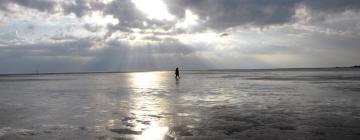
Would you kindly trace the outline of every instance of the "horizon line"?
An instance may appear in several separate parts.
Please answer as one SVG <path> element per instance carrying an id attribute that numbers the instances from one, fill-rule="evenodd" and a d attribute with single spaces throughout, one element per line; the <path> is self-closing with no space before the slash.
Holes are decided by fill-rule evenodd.
<path id="1" fill-rule="evenodd" d="M 99 73 L 97 74 L 106 73 L 128 73 L 147 72 L 155 72 L 168 71 L 172 71 L 174 70 L 165 69 L 163 70 L 144 70 L 142 71 L 138 70 L 134 70 L 114 71 L 84 71 L 64 72 L 48 72 L 24 73 L 0 73 L 0 76 L 19 75 L 47 75 L 66 74 L 88 74 Z M 210 69 L 183 69 L 180 71 L 231 71 L 238 70 L 250 72 L 248 71 L 252 70 L 258 71 L 265 70 L 290 70 L 309 69 L 340 69 L 338 68 L 345 69 L 350 69 L 359 68 L 359 66 L 355 65 L 356 66 L 344 67 L 299 67 L 279 68 L 234 68 L 216 69 L 218 68 Z"/>

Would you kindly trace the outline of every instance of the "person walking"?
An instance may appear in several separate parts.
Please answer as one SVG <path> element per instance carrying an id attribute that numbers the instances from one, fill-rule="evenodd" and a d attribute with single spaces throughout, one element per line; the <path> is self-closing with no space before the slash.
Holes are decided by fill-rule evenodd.
<path id="1" fill-rule="evenodd" d="M 180 79 L 179 73 L 179 69 L 178 66 L 175 70 L 175 77 L 176 79 Z"/>

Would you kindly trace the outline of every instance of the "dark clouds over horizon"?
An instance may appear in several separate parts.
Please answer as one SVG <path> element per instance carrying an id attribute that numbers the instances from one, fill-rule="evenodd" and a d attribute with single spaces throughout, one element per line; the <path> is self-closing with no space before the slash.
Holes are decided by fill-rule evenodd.
<path id="1" fill-rule="evenodd" d="M 157 70 L 172 69 L 177 66 L 187 69 L 232 68 L 265 68 L 288 67 L 324 67 L 357 65 L 359 59 L 360 47 L 359 35 L 360 27 L 360 1 L 356 0 L 295 0 L 180 0 L 155 0 L 151 3 L 139 0 L 71 0 L 67 1 L 53 0 L 0 0 L 0 73 L 30 73 L 38 69 L 43 72 L 101 71 L 134 70 Z"/>

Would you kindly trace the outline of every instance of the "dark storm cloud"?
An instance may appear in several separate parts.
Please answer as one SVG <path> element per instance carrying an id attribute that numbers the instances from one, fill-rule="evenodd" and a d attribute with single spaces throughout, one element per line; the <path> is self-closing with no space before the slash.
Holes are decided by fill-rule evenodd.
<path id="1" fill-rule="evenodd" d="M 79 0 L 67 1 L 62 1 L 42 0 L 1 0 L 0 7 L 0 9 L 5 10 L 9 10 L 11 6 L 10 4 L 15 4 L 26 8 L 33 9 L 43 12 L 47 12 L 51 14 L 55 12 L 57 12 L 57 7 L 63 9 L 61 10 L 64 14 L 68 14 L 72 13 L 79 17 L 81 17 L 87 14 L 93 10 L 101 10 L 105 5 L 102 3 L 98 1 Z"/>
<path id="2" fill-rule="evenodd" d="M 80 38 L 71 38 L 72 40 L 68 41 L 68 37 L 65 37 L 57 40 L 66 40 L 44 43 L 22 44 L 17 45 L 13 44 L 7 44 L 6 46 L 0 47 L 0 66 L 8 66 L 0 68 L 0 73 L 18 73 L 35 72 L 36 68 L 41 72 L 60 72 L 83 71 L 106 71 L 129 70 L 144 70 L 167 69 L 172 69 L 173 67 L 180 66 L 184 68 L 207 68 L 208 66 L 207 62 L 203 59 L 195 55 L 197 51 L 186 45 L 174 40 L 164 40 L 160 43 L 132 46 L 126 42 L 111 40 L 105 43 L 103 47 L 99 48 L 91 48 L 102 39 Z"/>
<path id="3" fill-rule="evenodd" d="M 63 4 L 62 7 L 64 11 L 65 14 L 73 13 L 74 14 L 78 17 L 81 17 L 85 15 L 91 10 L 91 6 L 90 3 L 84 0 L 75 0 L 74 3 L 67 4 Z"/>
<path id="4" fill-rule="evenodd" d="M 205 21 L 205 25 L 211 28 L 218 29 L 225 29 L 227 28 L 245 25 L 258 26 L 265 26 L 270 25 L 283 24 L 293 22 L 295 13 L 297 8 L 301 5 L 306 7 L 313 11 L 317 12 L 321 12 L 330 14 L 332 13 L 343 12 L 346 10 L 358 10 L 360 7 L 360 0 L 331 0 L 327 1 L 319 0 L 227 0 L 223 1 L 217 0 L 165 0 L 170 10 L 170 12 L 181 18 L 184 18 L 186 9 L 189 9 L 200 16 Z"/>
<path id="5" fill-rule="evenodd" d="M 98 31 L 100 27 L 97 26 L 99 25 L 91 24 L 84 24 L 83 27 L 88 31 L 93 32 L 97 32 Z"/>
<path id="6" fill-rule="evenodd" d="M 21 6 L 29 8 L 34 9 L 45 12 L 52 12 L 54 9 L 56 5 L 56 2 L 52 1 L 44 0 L 1 0 L 0 3 L 0 9 L 5 10 L 9 10 L 9 4 L 13 3 Z"/>
<path id="7" fill-rule="evenodd" d="M 184 18 L 186 9 L 188 9 L 199 16 L 205 23 L 203 26 L 214 29 L 220 30 L 240 26 L 264 26 L 282 24 L 293 22 L 296 9 L 301 5 L 313 11 L 328 14 L 342 12 L 348 10 L 358 10 L 360 7 L 360 0 L 326 0 L 326 3 L 322 0 L 164 0 L 170 12 L 180 18 Z M 105 4 L 100 1 L 88 0 L 78 0 L 62 2 L 46 0 L 2 0 L 0 6 L 3 10 L 8 8 L 10 2 L 25 7 L 45 12 L 54 12 L 56 6 L 61 7 L 63 13 L 68 14 L 72 13 L 79 17 L 89 14 L 92 11 L 102 11 L 107 15 L 112 15 L 119 20 L 120 24 L 113 29 L 129 31 L 129 28 L 151 28 L 154 24 L 158 28 L 164 28 L 169 29 L 176 23 L 169 23 L 165 21 L 150 20 L 145 17 L 144 13 L 140 12 L 130 0 L 115 0 L 109 3 Z M 145 20 L 149 25 L 146 27 L 143 24 Z"/>
<path id="8" fill-rule="evenodd" d="M 136 26 L 142 25 L 142 21 L 143 21 L 145 17 L 144 16 L 140 11 L 136 9 L 135 5 L 129 0 L 123 0 L 121 1 L 112 1 L 104 10 L 104 11 L 106 14 L 110 14 L 119 19 L 121 24 L 124 26 L 133 26 L 138 25 Z M 136 25 L 131 25 L 134 24 Z"/>
<path id="9" fill-rule="evenodd" d="M 358 0 L 325 0 L 327 1 L 319 0 L 305 0 L 301 2 L 303 4 L 312 10 L 318 12 L 331 13 L 342 12 L 348 10 L 354 10 L 359 11 L 360 9 L 360 1 Z"/>
<path id="10" fill-rule="evenodd" d="M 80 71 L 84 71 L 85 65 L 87 61 L 83 60 L 87 57 L 84 54 L 91 45 L 90 41 L 86 39 L 79 39 L 75 40 L 63 42 L 41 43 L 15 44 L 8 44 L 0 48 L 0 65 L 2 66 L 0 69 L 0 73 L 32 73 L 37 71 L 42 72 L 63 72 Z"/>
<path id="11" fill-rule="evenodd" d="M 180 54 L 185 55 L 192 54 L 195 50 L 190 49 L 190 47 L 183 44 L 176 40 L 168 39 L 162 40 L 162 42 L 143 45 L 139 45 L 131 46 L 128 43 L 115 40 L 111 40 L 105 43 L 105 45 L 101 48 L 96 49 L 92 50 L 90 49 L 94 44 L 99 42 L 100 39 L 82 38 L 78 38 L 70 36 L 63 37 L 54 37 L 57 42 L 40 43 L 30 44 L 20 44 L 18 45 L 6 44 L 6 46 L 0 48 L 2 52 L 0 55 L 8 57 L 13 56 L 30 56 L 34 55 L 39 56 L 88 56 L 99 55 L 102 51 L 116 48 L 115 54 L 124 55 L 131 51 L 141 54 L 149 53 L 155 55 L 159 55 L 164 54 L 168 55 L 173 54 Z"/>
<path id="12" fill-rule="evenodd" d="M 15 45 L 9 44 L 5 47 L 0 48 L 1 51 L 0 56 L 4 57 L 4 58 L 8 57 L 8 59 L 12 59 L 11 55 L 12 56 L 26 57 L 31 56 L 71 56 L 75 54 L 79 54 L 81 53 L 88 48 L 90 48 L 92 44 L 89 40 L 85 39 L 77 39 L 79 40 L 66 41 L 64 42 L 62 41 L 58 43 L 54 42 L 55 43 L 43 43 L 27 44 L 23 44 Z M 64 40 L 67 38 L 69 37 L 65 37 Z M 56 39 L 59 40 L 63 40 L 63 39 Z"/>
<path id="13" fill-rule="evenodd" d="M 114 0 L 108 4 L 104 7 L 103 11 L 105 15 L 113 15 L 114 17 L 115 18 L 119 20 L 119 24 L 115 25 L 108 25 L 107 28 L 109 31 L 107 36 L 111 35 L 114 32 L 118 31 L 130 33 L 134 31 L 131 30 L 135 28 L 138 29 L 151 29 L 155 30 L 158 29 L 162 29 L 167 31 L 173 28 L 176 23 L 176 21 L 164 21 L 153 19 L 149 19 L 146 17 L 146 13 L 141 12 L 140 10 L 136 8 L 135 4 L 130 0 Z"/>
<path id="14" fill-rule="evenodd" d="M 199 15 L 202 20 L 206 20 L 206 25 L 211 28 L 220 29 L 225 29 L 230 27 L 234 27 L 240 25 L 249 25 L 247 24 L 263 26 L 264 25 L 279 24 L 287 22 L 291 20 L 292 15 L 294 15 L 294 10 L 296 5 L 295 0 L 279 1 L 257 0 L 228 0 L 224 1 L 214 0 L 167 0 L 168 4 L 171 5 L 175 4 L 184 9 L 180 10 L 176 8 L 171 10 L 174 14 L 180 17 L 184 17 L 185 9 L 189 9 L 195 13 Z"/>

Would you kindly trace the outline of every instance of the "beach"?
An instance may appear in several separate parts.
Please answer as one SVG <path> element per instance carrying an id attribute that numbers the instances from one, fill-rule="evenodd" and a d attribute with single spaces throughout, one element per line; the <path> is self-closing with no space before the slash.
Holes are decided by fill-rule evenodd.
<path id="1" fill-rule="evenodd" d="M 180 71 L 180 79 L 176 80 L 173 71 L 166 71 L 115 73 L 54 74 L 12 75 L 0 75 L 0 140 L 45 140 L 49 139 L 60 140 L 77 140 L 81 139 L 94 140 L 215 140 L 256 140 L 261 139 L 266 140 L 273 139 L 277 140 L 344 139 L 360 139 L 360 71 L 356 69 L 341 68 L 333 69 L 292 69 L 260 70 L 218 70 Z"/>

